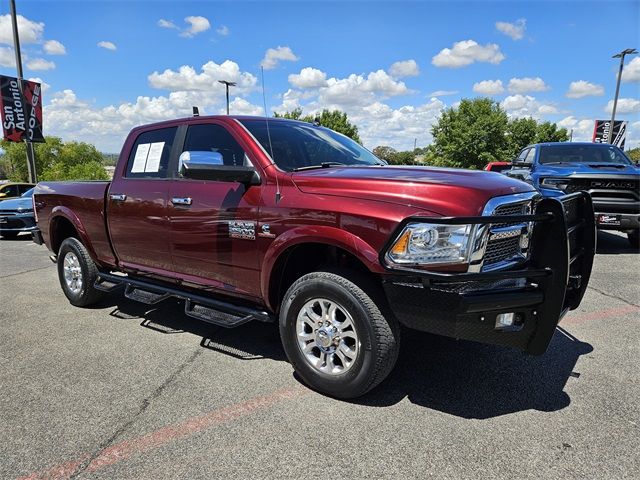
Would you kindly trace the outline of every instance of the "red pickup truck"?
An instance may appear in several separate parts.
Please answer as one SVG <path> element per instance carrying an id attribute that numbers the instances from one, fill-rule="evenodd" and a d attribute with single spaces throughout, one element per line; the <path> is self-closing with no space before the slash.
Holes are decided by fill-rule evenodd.
<path id="1" fill-rule="evenodd" d="M 215 116 L 181 119 L 135 128 L 126 139 L 112 182 L 39 183 L 33 199 L 40 233 L 35 238 L 53 251 L 62 288 L 72 305 L 89 306 L 108 292 L 120 290 L 129 298 L 153 305 L 169 297 L 184 298 L 186 315 L 224 327 L 234 327 L 252 320 L 278 323 L 285 353 L 303 381 L 319 391 L 340 398 L 358 397 L 378 385 L 395 366 L 402 326 L 457 338 L 520 348 L 531 355 L 544 353 L 563 314 L 579 305 L 589 280 L 595 247 L 594 211 L 588 195 L 580 193 L 543 200 L 529 184 L 496 173 L 438 168 L 389 166 L 354 141 L 326 128 L 292 120 L 249 117 Z"/>

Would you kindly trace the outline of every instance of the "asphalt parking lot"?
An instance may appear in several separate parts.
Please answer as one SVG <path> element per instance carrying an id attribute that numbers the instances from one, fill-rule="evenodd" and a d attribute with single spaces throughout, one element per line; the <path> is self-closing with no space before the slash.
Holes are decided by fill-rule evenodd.
<path id="1" fill-rule="evenodd" d="M 530 358 L 517 351 L 415 333 L 405 337 L 397 369 L 382 386 L 355 402 L 336 401 L 308 390 L 296 380 L 280 346 L 275 327 L 252 323 L 230 331 L 194 321 L 183 315 L 181 302 L 168 301 L 152 309 L 115 295 L 95 309 L 76 309 L 65 300 L 46 249 L 26 239 L 0 240 L 0 478 L 348 478 L 640 478 L 640 257 L 619 234 L 601 233 L 592 281 L 582 305 L 563 320 L 546 355 Z"/>

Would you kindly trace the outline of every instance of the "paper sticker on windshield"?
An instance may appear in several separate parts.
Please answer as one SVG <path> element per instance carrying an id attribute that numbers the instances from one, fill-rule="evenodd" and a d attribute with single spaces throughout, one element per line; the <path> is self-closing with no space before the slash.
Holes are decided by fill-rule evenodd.
<path id="1" fill-rule="evenodd" d="M 145 172 L 145 168 L 148 154 L 150 149 L 151 144 L 146 143 L 144 144 L 139 144 L 136 151 L 132 168 L 130 173 L 140 173 Z"/>
<path id="2" fill-rule="evenodd" d="M 160 162 L 164 148 L 165 142 L 156 142 L 151 144 L 146 161 L 145 172 L 158 172 L 160 167 Z"/>

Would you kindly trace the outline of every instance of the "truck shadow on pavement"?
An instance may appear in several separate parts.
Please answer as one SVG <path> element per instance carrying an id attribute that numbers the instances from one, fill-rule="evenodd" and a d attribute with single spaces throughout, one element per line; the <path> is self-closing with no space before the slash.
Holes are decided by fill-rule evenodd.
<path id="1" fill-rule="evenodd" d="M 461 341 L 410 330 L 403 330 L 402 347 L 396 368 L 382 385 L 351 403 L 374 407 L 391 406 L 407 398 L 414 404 L 464 418 L 475 419 L 486 419 L 525 410 L 556 411 L 569 405 L 571 399 L 563 390 L 569 378 L 579 382 L 579 374 L 573 371 L 580 356 L 589 353 L 594 349 L 559 327 L 545 355 L 534 357 L 510 348 Z M 258 361 L 262 359 L 286 361 L 276 325 L 253 322 L 234 329 L 226 329 L 195 320 L 185 315 L 183 302 L 171 299 L 150 307 L 115 295 L 108 298 L 101 307 L 114 306 L 110 315 L 118 319 L 141 321 L 140 325 L 153 331 L 164 334 L 189 333 L 201 337 L 201 347 L 243 360 Z"/>
<path id="2" fill-rule="evenodd" d="M 451 339 L 408 330 L 404 331 L 403 343 L 398 363 L 394 371 L 382 386 L 354 402 L 371 406 L 385 406 L 394 404 L 406 397 L 413 403 L 456 416 L 472 419 L 486 419 L 530 409 L 549 412 L 559 410 L 569 405 L 571 399 L 563 390 L 569 378 L 574 377 L 578 382 L 580 374 L 574 371 L 578 358 L 593 351 L 592 346 L 577 339 L 563 329 L 558 327 L 547 352 L 541 356 L 530 356 L 514 349 Z"/>
<path id="3" fill-rule="evenodd" d="M 606 231 L 599 230 L 597 237 L 597 246 L 596 253 L 608 255 L 617 254 L 629 254 L 640 253 L 640 250 L 633 248 L 625 236 Z"/>

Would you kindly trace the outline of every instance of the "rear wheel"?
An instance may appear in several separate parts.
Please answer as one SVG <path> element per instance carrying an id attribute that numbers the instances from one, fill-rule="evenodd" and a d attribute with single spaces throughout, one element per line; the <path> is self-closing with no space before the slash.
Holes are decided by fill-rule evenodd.
<path id="1" fill-rule="evenodd" d="M 632 231 L 627 234 L 628 240 L 632 247 L 636 249 L 640 249 L 640 230 L 636 230 Z"/>
<path id="2" fill-rule="evenodd" d="M 99 301 L 103 297 L 103 293 L 93 287 L 98 275 L 97 267 L 89 255 L 84 245 L 78 240 L 74 238 L 67 238 L 62 243 L 59 250 L 57 263 L 59 280 L 63 291 L 72 305 L 82 307 L 89 306 Z"/>
<path id="3" fill-rule="evenodd" d="M 280 333 L 285 351 L 295 370 L 306 384 L 323 393 L 339 398 L 354 398 L 362 395 L 376 386 L 386 378 L 393 368 L 397 359 L 399 347 L 399 327 L 394 318 L 384 316 L 382 312 L 384 301 L 380 288 L 366 277 L 356 272 L 335 272 L 325 271 L 304 275 L 289 288 L 283 301 L 280 316 Z"/>

